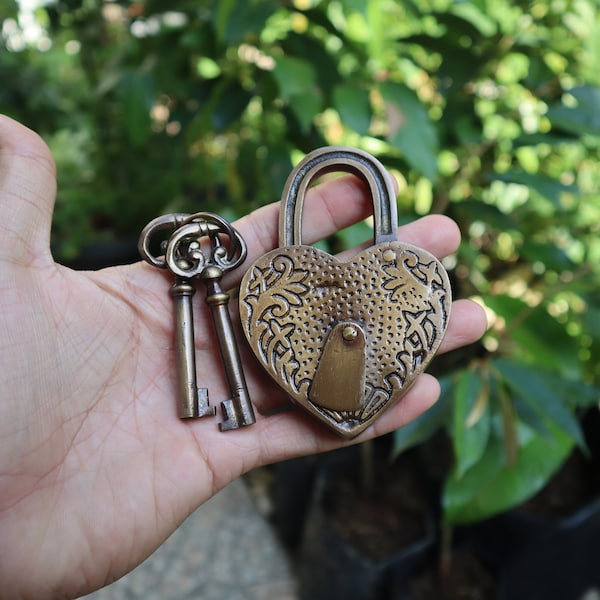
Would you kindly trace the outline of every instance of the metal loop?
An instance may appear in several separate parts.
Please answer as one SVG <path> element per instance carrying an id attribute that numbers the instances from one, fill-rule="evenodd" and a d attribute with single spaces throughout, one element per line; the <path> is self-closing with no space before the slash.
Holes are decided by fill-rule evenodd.
<path id="1" fill-rule="evenodd" d="M 302 212 L 305 194 L 310 185 L 318 176 L 333 172 L 346 172 L 354 174 L 364 181 L 370 190 L 373 203 L 374 229 L 374 244 L 397 240 L 397 211 L 394 189 L 391 178 L 381 163 L 368 153 L 354 148 L 338 146 L 331 146 L 318 149 L 308 154 L 291 173 L 286 183 L 282 196 L 279 226 L 279 246 L 301 245 Z"/>
<path id="2" fill-rule="evenodd" d="M 161 268 L 167 268 L 167 264 L 164 255 L 157 256 L 153 255 L 150 248 L 154 238 L 159 232 L 167 230 L 175 230 L 191 216 L 189 214 L 181 213 L 174 213 L 160 216 L 154 219 L 147 224 L 142 231 L 138 239 L 138 250 L 143 260 L 156 267 Z"/>
<path id="3" fill-rule="evenodd" d="M 208 267 L 217 267 L 224 272 L 234 269 L 245 260 L 247 253 L 247 247 L 242 237 L 231 225 L 228 221 L 213 213 L 202 212 L 190 215 L 183 221 L 171 236 L 167 244 L 165 259 L 166 265 L 176 275 L 187 278 L 198 276 Z M 221 238 L 222 234 L 227 237 L 228 243 L 224 244 Z M 202 245 L 202 240 L 208 238 L 209 243 Z"/>

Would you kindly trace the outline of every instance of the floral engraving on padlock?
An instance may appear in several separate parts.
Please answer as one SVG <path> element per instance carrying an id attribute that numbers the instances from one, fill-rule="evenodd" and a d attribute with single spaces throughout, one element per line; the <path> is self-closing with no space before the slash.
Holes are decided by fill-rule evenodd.
<path id="1" fill-rule="evenodd" d="M 450 285 L 445 269 L 432 254 L 416 246 L 396 241 L 397 227 L 395 196 L 389 175 L 376 159 L 365 152 L 346 147 L 331 147 L 318 150 L 306 156 L 289 177 L 282 196 L 279 237 L 280 247 L 262 256 L 246 272 L 240 287 L 240 313 L 243 330 L 256 356 L 266 370 L 294 401 L 345 438 L 355 437 L 401 397 L 427 365 L 439 347 L 445 333 L 451 309 Z M 375 244 L 345 262 L 313 247 L 301 245 L 301 219 L 304 196 L 311 182 L 319 175 L 332 171 L 352 172 L 364 180 L 373 196 Z"/>

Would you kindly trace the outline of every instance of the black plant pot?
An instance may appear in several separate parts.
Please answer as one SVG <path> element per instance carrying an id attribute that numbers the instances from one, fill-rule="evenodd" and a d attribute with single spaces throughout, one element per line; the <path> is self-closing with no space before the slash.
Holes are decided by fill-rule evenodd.
<path id="1" fill-rule="evenodd" d="M 596 447 L 591 443 L 591 456 L 586 456 L 578 451 L 573 452 L 560 470 L 535 497 L 510 511 L 470 527 L 462 527 L 457 530 L 457 542 L 468 545 L 498 573 L 498 600 L 582 600 L 588 590 L 600 590 L 600 553 L 597 548 L 600 541 L 600 464 Z"/>
<path id="2" fill-rule="evenodd" d="M 280 538 L 287 548 L 293 551 L 297 550 L 302 538 L 307 514 L 309 509 L 314 491 L 315 479 L 321 457 L 317 455 L 310 455 L 277 463 L 274 467 L 275 480 L 274 485 L 274 500 L 275 506 L 274 523 Z"/>
<path id="3" fill-rule="evenodd" d="M 401 467 L 409 470 L 397 484 L 402 486 L 409 480 L 417 485 L 418 489 L 405 490 L 405 495 L 411 497 L 411 506 L 384 507 L 384 497 L 394 498 L 388 490 L 376 488 L 370 492 L 372 505 L 359 498 L 362 494 L 358 482 L 360 461 L 355 450 L 335 455 L 332 460 L 324 464 L 317 477 L 313 496 L 306 523 L 299 560 L 300 598 L 304 600 L 379 600 L 403 598 L 409 576 L 424 562 L 434 546 L 435 535 L 433 523 L 433 513 L 427 500 L 426 487 L 420 479 L 417 466 L 411 461 Z M 386 541 L 377 531 L 372 537 L 369 530 L 376 529 L 380 522 L 387 523 L 384 513 L 389 511 L 408 520 L 405 527 L 419 534 L 401 543 L 399 539 Z M 384 464 L 383 468 L 395 472 L 396 466 Z M 356 536 L 350 534 L 362 530 L 368 534 Z M 356 501 L 356 513 L 352 512 L 353 501 Z M 344 509 L 340 509 L 339 504 L 344 504 Z"/>
<path id="4" fill-rule="evenodd" d="M 600 592 L 600 554 L 598 547 L 600 540 L 600 498 L 560 522 L 557 526 L 547 528 L 545 532 L 533 539 L 515 555 L 511 559 L 500 578 L 499 591 L 499 600 L 581 600 L 591 591 Z"/>

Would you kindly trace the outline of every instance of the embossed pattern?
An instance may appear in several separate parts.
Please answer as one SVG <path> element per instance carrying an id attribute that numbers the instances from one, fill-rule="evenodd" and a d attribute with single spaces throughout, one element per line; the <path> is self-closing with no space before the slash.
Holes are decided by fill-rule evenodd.
<path id="1" fill-rule="evenodd" d="M 341 262 L 329 255 L 310 246 L 290 246 L 271 251 L 256 261 L 243 278 L 240 293 L 240 311 L 243 329 L 255 354 L 268 372 L 294 400 L 345 437 L 353 437 L 373 422 L 385 408 L 396 402 L 424 369 L 442 341 L 449 317 L 451 302 L 449 281 L 444 268 L 434 256 L 419 248 L 398 242 L 388 242 L 368 248 L 348 262 Z M 331 411 L 309 400 L 309 391 L 327 335 L 339 322 L 355 322 L 366 332 L 366 364 L 364 398 L 360 409 L 352 411 Z"/>

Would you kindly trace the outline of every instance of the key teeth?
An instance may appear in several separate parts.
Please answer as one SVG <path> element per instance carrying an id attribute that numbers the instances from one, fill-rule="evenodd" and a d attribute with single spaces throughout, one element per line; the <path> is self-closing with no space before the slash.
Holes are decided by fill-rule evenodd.
<path id="1" fill-rule="evenodd" d="M 208 390 L 205 388 L 199 388 L 198 391 L 197 401 L 196 412 L 197 417 L 214 416 L 216 415 L 216 407 L 210 406 L 209 401 Z"/>
<path id="2" fill-rule="evenodd" d="M 229 399 L 221 402 L 221 404 L 224 420 L 219 425 L 220 432 L 236 429 L 247 426 L 252 425 L 256 420 L 253 413 L 245 416 L 243 409 L 238 412 L 236 409 L 236 401 Z"/>
<path id="3" fill-rule="evenodd" d="M 219 425 L 220 432 L 236 429 L 240 427 L 240 425 L 238 422 L 237 415 L 232 399 L 221 402 L 221 407 L 224 419 Z"/>

